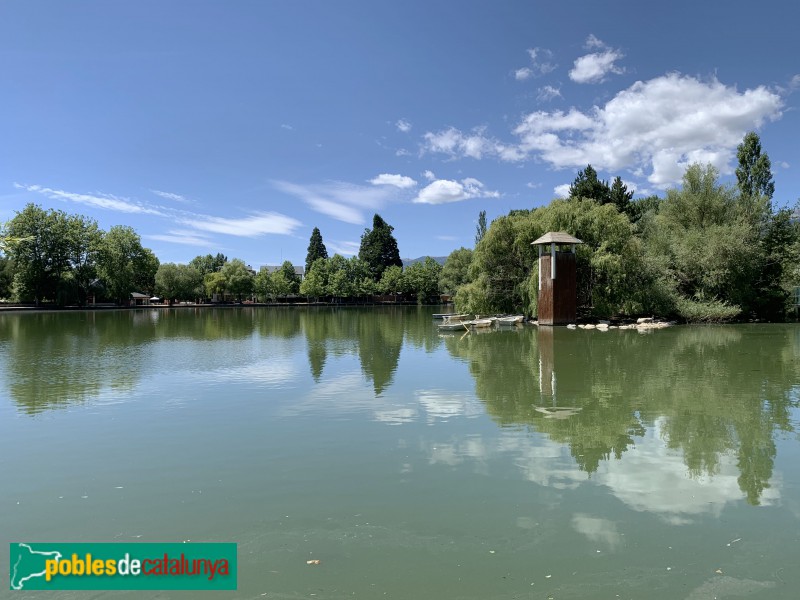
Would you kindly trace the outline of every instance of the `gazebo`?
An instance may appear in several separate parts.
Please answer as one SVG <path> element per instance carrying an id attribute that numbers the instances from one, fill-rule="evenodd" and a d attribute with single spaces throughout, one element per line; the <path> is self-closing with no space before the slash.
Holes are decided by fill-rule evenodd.
<path id="1" fill-rule="evenodd" d="M 577 315 L 576 257 L 575 248 L 577 244 L 582 244 L 582 241 L 565 232 L 548 232 L 533 242 L 538 248 L 538 321 L 540 325 L 562 325 L 574 322 Z M 543 251 L 546 245 L 550 245 L 549 254 Z"/>

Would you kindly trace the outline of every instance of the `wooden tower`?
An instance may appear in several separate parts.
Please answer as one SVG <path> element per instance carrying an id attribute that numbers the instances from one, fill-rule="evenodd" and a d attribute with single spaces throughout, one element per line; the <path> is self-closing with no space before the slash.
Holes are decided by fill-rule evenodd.
<path id="1" fill-rule="evenodd" d="M 538 248 L 538 321 L 540 325 L 563 325 L 575 322 L 577 313 L 576 261 L 575 246 L 583 241 L 563 232 L 548 232 L 533 242 Z M 550 246 L 548 254 L 542 250 L 546 245 Z"/>

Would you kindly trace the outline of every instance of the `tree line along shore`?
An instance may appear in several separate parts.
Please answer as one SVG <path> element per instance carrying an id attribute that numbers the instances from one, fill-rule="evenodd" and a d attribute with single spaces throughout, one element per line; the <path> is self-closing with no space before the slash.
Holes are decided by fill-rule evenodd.
<path id="1" fill-rule="evenodd" d="M 531 242 L 548 231 L 564 231 L 584 241 L 577 249 L 577 290 L 580 315 L 593 318 L 657 315 L 693 322 L 718 322 L 749 319 L 782 320 L 795 313 L 800 278 L 800 226 L 796 207 L 776 207 L 772 201 L 775 190 L 770 161 L 755 133 L 746 134 L 737 151 L 736 185 L 721 184 L 718 171 L 711 165 L 689 164 L 680 187 L 636 200 L 619 176 L 609 185 L 590 165 L 578 172 L 567 197 L 537 208 L 513 211 L 487 224 L 485 210 L 479 215 L 474 248 L 460 248 L 450 253 L 443 266 L 429 256 L 404 268 L 392 227 L 377 214 L 362 236 L 358 256 L 329 256 L 318 227 L 311 232 L 305 266 L 301 271 L 288 261 L 279 267 L 254 271 L 240 259 L 208 254 L 195 257 L 188 264 L 160 263 L 132 228 L 118 225 L 103 232 L 92 219 L 29 204 L 3 227 L 0 263 L 0 298 L 43 306 L 87 305 L 90 300 L 129 305 L 132 293 L 153 294 L 172 302 L 272 302 L 287 301 L 350 303 L 381 301 L 436 303 L 444 295 L 453 296 L 458 311 L 484 314 L 524 312 L 528 317 L 537 315 L 537 254 Z"/>

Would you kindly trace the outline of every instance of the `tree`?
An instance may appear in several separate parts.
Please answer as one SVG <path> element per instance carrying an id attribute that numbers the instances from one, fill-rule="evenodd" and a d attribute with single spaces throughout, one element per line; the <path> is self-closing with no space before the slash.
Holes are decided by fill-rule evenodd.
<path id="1" fill-rule="evenodd" d="M 50 210 L 46 211 L 37 205 L 28 204 L 24 209 L 16 214 L 7 225 L 6 236 L 16 241 L 6 249 L 13 262 L 15 269 L 15 286 L 18 294 L 22 299 L 31 298 L 39 305 L 42 300 L 54 300 L 62 278 L 69 268 L 69 223 L 67 215 L 61 211 Z"/>
<path id="2" fill-rule="evenodd" d="M 226 288 L 228 292 L 237 297 L 238 302 L 242 302 L 242 297 L 252 293 L 254 286 L 254 276 L 243 261 L 239 259 L 234 259 L 224 264 L 219 273 L 225 277 L 227 284 Z"/>
<path id="3" fill-rule="evenodd" d="M 174 300 L 188 300 L 195 299 L 202 283 L 202 277 L 197 269 L 190 265 L 164 263 L 159 266 L 155 276 L 155 291 L 171 305 Z"/>
<path id="4" fill-rule="evenodd" d="M 300 285 L 300 293 L 305 296 L 313 297 L 317 302 L 318 298 L 325 295 L 328 277 L 328 262 L 327 258 L 317 258 L 306 272 L 305 276 Z"/>
<path id="5" fill-rule="evenodd" d="M 301 280 L 295 269 L 295 268 L 289 260 L 283 262 L 281 266 L 277 272 L 282 273 L 287 285 L 286 291 L 283 295 L 287 296 L 290 295 L 295 295 L 299 293 L 299 291 Z"/>
<path id="6" fill-rule="evenodd" d="M 305 266 L 305 270 L 306 274 L 310 271 L 312 266 L 316 260 L 320 258 L 327 259 L 328 255 L 327 250 L 325 246 L 319 229 L 315 227 L 312 232 L 308 248 Z"/>
<path id="7" fill-rule="evenodd" d="M 208 254 L 204 256 L 200 255 L 190 261 L 189 265 L 193 267 L 199 271 L 202 277 L 205 277 L 207 274 L 219 271 L 228 260 L 226 256 L 218 252 L 215 256 Z"/>
<path id="8" fill-rule="evenodd" d="M 130 298 L 130 294 L 135 291 L 146 293 L 151 292 L 155 286 L 155 276 L 160 263 L 151 250 L 142 247 L 140 237 L 130 226 L 113 226 L 104 237 L 98 255 L 98 272 L 105 284 L 110 295 L 119 304 L 127 304 Z"/>
<path id="9" fill-rule="evenodd" d="M 621 178 L 618 175 L 614 180 L 609 193 L 610 202 L 616 205 L 619 211 L 627 213 L 633 196 L 633 192 L 628 190 L 627 186 L 623 182 Z"/>
<path id="10" fill-rule="evenodd" d="M 13 286 L 12 286 L 14 274 L 12 261 L 6 256 L 0 256 L 0 299 L 6 299 L 11 298 Z"/>
<path id="11" fill-rule="evenodd" d="M 736 169 L 736 175 L 740 192 L 747 196 L 761 195 L 771 200 L 773 196 L 775 187 L 771 170 L 771 163 L 767 153 L 762 154 L 759 136 L 754 132 L 750 132 L 745 135 L 742 143 L 737 148 L 737 156 L 739 165 Z"/>
<path id="12" fill-rule="evenodd" d="M 594 200 L 601 204 L 605 204 L 612 201 L 611 196 L 611 191 L 606 181 L 602 181 L 598 179 L 596 170 L 589 164 L 587 167 L 579 172 L 569 189 L 569 198 L 585 198 Z"/>
<path id="13" fill-rule="evenodd" d="M 222 298 L 227 288 L 227 279 L 224 273 L 220 272 L 212 272 L 207 274 L 206 274 L 203 281 L 207 296 L 212 298 L 216 295 Z"/>
<path id="14" fill-rule="evenodd" d="M 254 290 L 258 297 L 263 298 L 265 302 L 268 298 L 273 297 L 273 292 L 271 276 L 267 267 L 261 267 L 261 268 L 254 278 Z"/>
<path id="15" fill-rule="evenodd" d="M 469 281 L 469 267 L 472 261 L 473 251 L 464 247 L 454 250 L 447 258 L 442 269 L 439 280 L 439 286 L 442 291 L 447 294 L 453 295 L 459 286 L 463 285 Z"/>
<path id="16" fill-rule="evenodd" d="M 476 228 L 475 245 L 477 246 L 479 242 L 483 239 L 487 229 L 486 215 L 486 211 L 482 210 L 479 214 L 478 222 Z"/>
<path id="17" fill-rule="evenodd" d="M 406 286 L 403 268 L 393 265 L 384 270 L 382 277 L 378 285 L 378 289 L 381 293 L 389 295 L 396 295 L 405 291 Z"/>
<path id="18" fill-rule="evenodd" d="M 362 236 L 358 257 L 366 263 L 373 281 L 380 281 L 383 271 L 391 265 L 403 267 L 396 240 L 392 234 L 394 228 L 386 223 L 379 215 L 375 214 L 373 220 L 373 228 L 365 230 Z"/>
<path id="19" fill-rule="evenodd" d="M 404 270 L 404 277 L 410 290 L 415 293 L 419 304 L 435 302 L 439 300 L 439 278 L 443 267 L 430 256 L 426 256 L 424 261 L 415 263 Z"/>
<path id="20" fill-rule="evenodd" d="M 103 233 L 94 220 L 81 215 L 67 215 L 67 251 L 70 268 L 69 275 L 77 293 L 79 303 L 85 306 L 91 286 L 97 275 L 97 262 L 103 238 Z"/>

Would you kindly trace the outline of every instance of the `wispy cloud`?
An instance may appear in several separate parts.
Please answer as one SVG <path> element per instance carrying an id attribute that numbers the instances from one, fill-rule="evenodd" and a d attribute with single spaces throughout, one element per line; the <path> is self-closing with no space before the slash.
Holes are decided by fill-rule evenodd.
<path id="1" fill-rule="evenodd" d="M 486 135 L 484 126 L 476 128 L 470 133 L 464 133 L 455 128 L 451 127 L 438 132 L 428 132 L 423 137 L 424 141 L 422 148 L 423 152 L 429 152 L 446 154 L 454 158 L 464 156 L 480 160 L 486 156 L 495 156 L 505 161 L 512 162 L 524 159 L 525 155 L 516 146 L 504 144 L 492 137 Z"/>
<path id="2" fill-rule="evenodd" d="M 321 184 L 298 184 L 286 181 L 274 180 L 271 184 L 280 191 L 300 199 L 314 210 L 338 220 L 353 224 L 361 224 L 365 222 L 365 211 L 371 211 L 378 210 L 396 196 L 398 190 L 393 190 L 391 186 L 365 186 L 344 182 L 334 181 Z"/>
<path id="3" fill-rule="evenodd" d="M 165 216 L 162 211 L 139 202 L 128 198 L 97 192 L 90 194 L 70 192 L 36 185 L 30 185 L 14 183 L 14 188 L 43 195 L 49 198 L 77 203 L 103 209 L 133 214 L 149 214 Z"/>
<path id="4" fill-rule="evenodd" d="M 280 125 L 281 128 L 287 130 L 293 130 L 293 127 L 289 124 L 284 123 Z"/>
<path id="5" fill-rule="evenodd" d="M 396 128 L 401 132 L 405 133 L 409 132 L 412 128 L 412 124 L 408 121 L 404 119 L 399 119 L 395 124 Z"/>
<path id="6" fill-rule="evenodd" d="M 192 202 L 184 196 L 179 194 L 152 189 L 150 191 L 154 194 L 162 198 L 182 203 L 187 203 Z"/>
<path id="7" fill-rule="evenodd" d="M 383 173 L 370 180 L 370 183 L 374 185 L 387 185 L 396 187 L 401 189 L 405 189 L 413 187 L 417 185 L 416 181 L 410 177 L 397 174 L 393 174 Z"/>
<path id="8" fill-rule="evenodd" d="M 426 170 L 425 172 L 424 170 L 423 176 L 426 180 L 431 181 L 435 180 L 436 178 L 435 174 L 430 170 Z"/>
<path id="9" fill-rule="evenodd" d="M 338 241 L 334 240 L 328 241 L 326 239 L 326 247 L 334 253 L 346 256 L 352 256 L 358 254 L 360 247 L 360 242 L 344 241 Z"/>
<path id="10" fill-rule="evenodd" d="M 514 70 L 515 79 L 519 81 L 523 81 L 532 77 L 536 77 L 550 73 L 556 69 L 557 65 L 554 61 L 554 53 L 548 49 L 536 47 L 527 50 L 530 60 L 530 65 Z"/>
<path id="11" fill-rule="evenodd" d="M 581 56 L 575 60 L 572 68 L 569 73 L 569 78 L 578 83 L 601 83 L 609 73 L 620 74 L 624 72 L 623 68 L 616 66 L 616 62 L 625 56 L 619 51 L 611 48 L 592 34 L 587 39 L 585 46 L 588 49 L 596 49 L 601 51 Z"/>
<path id="12" fill-rule="evenodd" d="M 476 179 L 472 178 L 467 178 L 460 181 L 448 180 L 443 179 L 434 181 L 420 191 L 419 195 L 413 200 L 414 203 L 433 204 L 440 204 L 456 202 L 474 198 L 496 198 L 500 196 L 499 192 L 495 191 L 487 190 L 483 183 Z"/>
<path id="13" fill-rule="evenodd" d="M 550 85 L 547 85 L 543 87 L 538 89 L 537 98 L 540 101 L 548 101 L 558 97 L 562 97 L 560 89 Z"/>
<path id="14" fill-rule="evenodd" d="M 459 239 L 457 236 L 449 235 L 437 235 L 436 238 L 437 239 L 444 241 L 455 241 Z"/>
<path id="15" fill-rule="evenodd" d="M 411 154 L 409 151 L 403 148 L 399 148 L 401 149 L 396 150 L 395 155 L 399 157 L 406 156 L 410 156 Z"/>
<path id="16" fill-rule="evenodd" d="M 147 234 L 143 235 L 144 238 L 149 239 L 172 243 L 202 247 L 206 248 L 215 246 L 211 239 L 204 236 L 197 231 L 183 230 L 170 230 L 165 234 Z"/>
<path id="17" fill-rule="evenodd" d="M 228 218 L 205 215 L 197 215 L 187 216 L 177 219 L 182 223 L 197 230 L 241 237 L 255 237 L 267 234 L 281 234 L 290 235 L 303 224 L 293 218 L 276 212 L 256 212 L 247 217 L 237 218 Z"/>

